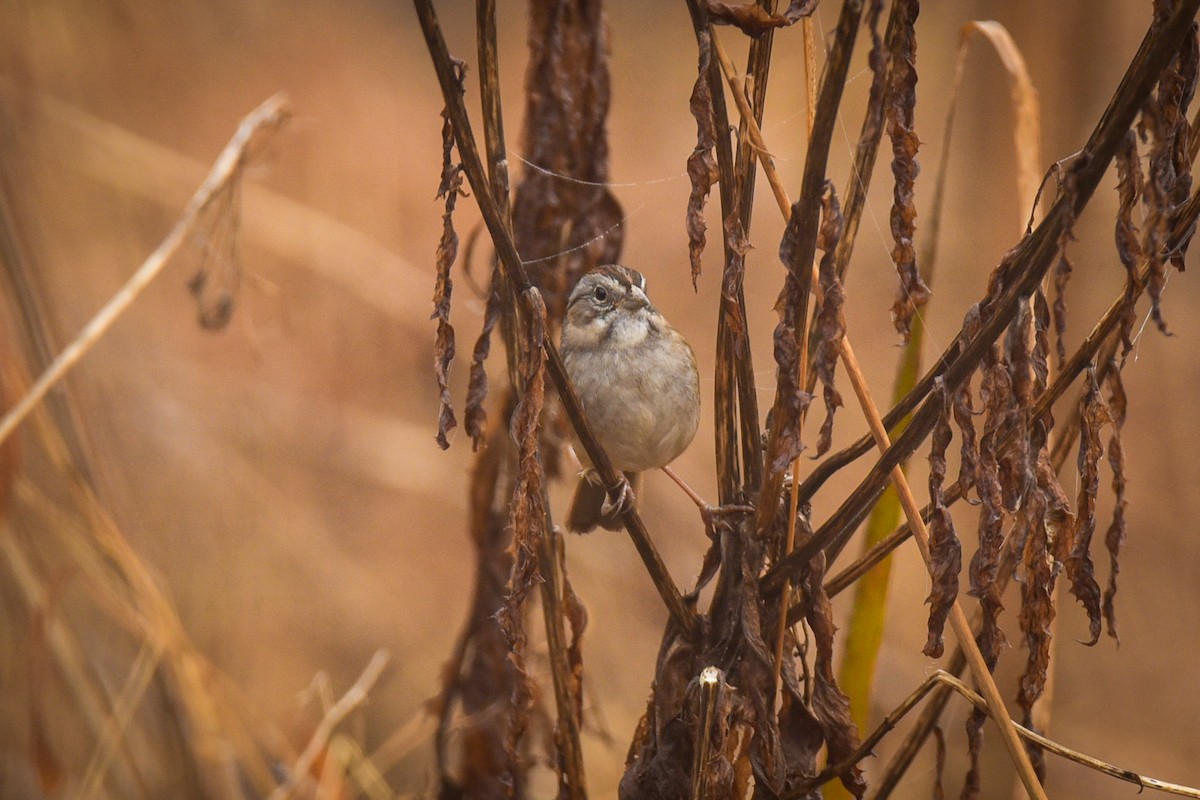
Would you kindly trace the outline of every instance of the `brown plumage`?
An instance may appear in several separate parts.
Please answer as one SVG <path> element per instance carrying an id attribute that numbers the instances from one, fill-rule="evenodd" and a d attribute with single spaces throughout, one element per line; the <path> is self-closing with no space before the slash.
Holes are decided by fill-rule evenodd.
<path id="1" fill-rule="evenodd" d="M 579 281 L 570 295 L 562 335 L 562 358 L 596 436 L 618 470 L 624 472 L 632 487 L 636 485 L 639 473 L 666 466 L 685 450 L 694 437 L 699 421 L 699 379 L 694 353 L 688 344 L 647 299 L 642 273 L 620 265 L 605 265 L 589 272 Z M 611 530 L 620 529 L 620 506 L 610 503 L 581 447 L 575 448 L 585 468 L 566 519 L 569 531 L 586 532 L 599 525 Z"/>

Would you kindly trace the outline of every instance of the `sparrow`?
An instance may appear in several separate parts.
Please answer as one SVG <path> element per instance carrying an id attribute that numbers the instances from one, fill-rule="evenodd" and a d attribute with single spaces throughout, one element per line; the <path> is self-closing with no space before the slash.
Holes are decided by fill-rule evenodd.
<path id="1" fill-rule="evenodd" d="M 620 264 L 596 267 L 580 279 L 569 296 L 561 338 L 561 352 L 565 366 L 596 437 L 617 470 L 623 472 L 627 482 L 618 498 L 612 499 L 572 431 L 575 449 L 584 468 L 566 517 L 567 530 L 583 534 L 598 526 L 619 531 L 626 503 L 635 495 L 640 473 L 666 466 L 689 446 L 698 428 L 700 407 L 699 376 L 694 351 L 679 332 L 673 328 L 648 299 L 644 275 Z"/>

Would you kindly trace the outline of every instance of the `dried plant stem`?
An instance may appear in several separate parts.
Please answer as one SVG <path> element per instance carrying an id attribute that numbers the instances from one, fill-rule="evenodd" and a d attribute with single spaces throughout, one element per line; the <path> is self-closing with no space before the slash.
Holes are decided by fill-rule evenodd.
<path id="1" fill-rule="evenodd" d="M 779 587 L 783 576 L 804 566 L 814 550 L 837 544 L 851 534 L 890 481 L 891 468 L 905 459 L 931 433 L 942 405 L 928 396 L 939 376 L 951 388 L 968 378 L 1013 317 L 1022 298 L 1032 293 L 1056 256 L 1063 231 L 1085 209 L 1145 98 L 1193 22 L 1200 0 L 1182 0 L 1163 24 L 1151 27 L 1081 155 L 1072 166 L 1067 180 L 1070 190 L 1058 197 L 1043 223 L 1017 247 L 1011 267 L 1009 284 L 987 304 L 988 318 L 970 340 L 955 339 L 907 397 L 888 412 L 884 424 L 893 426 L 912 411 L 912 421 L 854 490 L 850 492 L 817 532 L 790 556 L 774 566 L 763 578 L 765 585 Z M 823 461 L 799 487 L 802 498 L 810 497 L 831 475 L 863 454 L 874 442 L 869 435 Z M 1055 381 L 1056 385 L 1068 373 L 1069 363 Z"/>
<path id="2" fill-rule="evenodd" d="M 816 112 L 816 103 L 819 75 L 816 59 L 815 24 L 810 14 L 801 21 L 806 83 L 806 111 L 807 131 L 811 134 L 815 120 Z"/>
<path id="3" fill-rule="evenodd" d="M 716 425 L 717 480 L 719 502 L 724 506 L 744 501 L 743 487 L 761 485 L 763 464 L 757 394 L 752 354 L 744 324 L 734 324 L 731 320 L 745 320 L 746 312 L 743 284 L 744 256 L 730 231 L 723 231 L 722 241 L 724 254 L 722 305 L 717 321 L 717 357 L 715 371 L 714 413 Z M 727 131 L 730 126 L 719 64 L 709 59 L 706 81 L 711 103 L 712 126 L 716 134 L 714 140 L 722 221 L 740 220 L 743 234 L 747 234 L 752 207 L 753 172 L 739 172 Z M 708 20 L 707 4 L 701 0 L 686 0 L 701 55 L 716 37 Z M 751 44 L 752 55 L 761 51 L 760 45 Z M 760 91 L 766 87 L 760 83 L 755 90 Z"/>
<path id="4" fill-rule="evenodd" d="M 122 609 L 122 602 L 106 602 L 117 621 L 144 629 L 143 637 L 160 641 L 167 652 L 157 672 L 166 699 L 178 721 L 181 741 L 193 763 L 189 771 L 199 780 L 199 790 L 208 796 L 235 797 L 238 777 L 251 783 L 262 796 L 277 784 L 266 761 L 273 756 L 252 743 L 241 723 L 212 685 L 211 670 L 187 639 L 182 624 L 165 595 L 95 495 L 93 489 L 73 471 L 71 454 L 49 414 L 39 407 L 29 418 L 35 438 L 58 474 L 68 476 L 67 488 L 72 506 L 80 515 L 68 514 L 31 484 L 24 482 L 24 499 L 41 507 L 42 513 L 53 515 L 47 530 L 54 531 L 95 586 L 102 588 L 114 583 L 131 605 Z M 93 674 L 100 692 L 107 694 L 96 668 L 81 660 L 85 652 L 76 648 L 73 658 Z M 56 656 L 72 656 L 71 652 L 56 652 Z M 136 726 L 128 733 L 139 736 Z M 109 705 L 115 715 L 116 704 Z"/>
<path id="5" fill-rule="evenodd" d="M 986 700 L 953 675 L 940 669 L 934 672 L 895 709 L 887 715 L 878 728 L 865 738 L 858 750 L 842 762 L 828 767 L 796 788 L 784 798 L 799 797 L 832 780 L 840 774 L 871 754 L 873 747 L 888 733 L 895 728 L 899 721 L 936 687 L 944 687 L 958 693 L 984 713 L 991 713 Z M 1130 770 L 1121 768 L 1066 747 L 1020 725 L 1012 723 L 1020 736 L 1059 756 L 1095 770 L 1139 786 L 1185 797 L 1200 798 L 1200 790 L 1140 775 Z"/>
<path id="6" fill-rule="evenodd" d="M 1045 795 L 1026 751 L 1021 744 L 1013 724 L 1006 711 L 1003 699 L 975 639 L 969 621 L 956 599 L 949 614 L 952 628 L 965 654 L 973 676 L 983 691 L 993 719 L 1001 730 L 1002 738 L 1029 796 L 1035 800 L 1045 800 Z M 880 451 L 886 452 L 891 442 L 849 342 L 843 340 L 842 360 Z M 911 530 L 927 566 L 932 567 L 929 549 L 929 532 L 902 469 L 897 465 L 891 470 L 891 479 L 896 489 Z"/>
<path id="7" fill-rule="evenodd" d="M 697 731 L 692 770 L 692 787 L 691 796 L 692 800 L 714 800 L 706 794 L 705 787 L 704 772 L 711 753 L 711 736 L 717 710 L 717 702 L 723 676 L 720 670 L 714 666 L 707 666 L 699 675 L 700 702 L 699 727 Z"/>
<path id="8" fill-rule="evenodd" d="M 737 106 L 750 141 L 750 150 L 757 158 L 763 169 L 776 200 L 784 211 L 785 221 L 790 213 L 791 203 L 770 155 L 742 84 L 737 78 L 734 67 L 715 34 L 712 38 L 713 48 Z M 790 579 L 781 590 L 779 621 L 776 637 L 774 669 L 778 694 L 787 624 L 785 611 L 791 596 Z M 783 553 L 790 553 L 794 546 L 796 521 L 798 506 L 796 492 L 791 492 L 787 533 Z M 805 386 L 808 360 L 808 337 L 804 336 L 801 344 L 799 386 Z M 810 134 L 813 109 L 815 109 L 815 96 L 811 90 L 806 101 L 810 109 L 809 128 Z M 800 459 L 796 458 L 792 465 L 793 482 L 798 474 Z M 813 285 L 818 282 L 814 274 Z"/>
<path id="9" fill-rule="evenodd" d="M 476 0 L 478 51 L 484 138 L 488 172 L 493 194 L 507 229 L 512 229 L 509 177 L 499 82 L 498 50 L 494 0 Z M 519 339 L 515 317 L 519 306 L 513 293 L 511 283 L 500 276 L 503 285 L 499 288 L 507 300 L 502 309 L 501 328 L 506 347 L 505 352 L 510 385 L 520 386 L 518 366 Z"/>
<path id="10" fill-rule="evenodd" d="M 1121 291 L 1077 350 L 1057 372 L 1051 384 L 1038 398 L 1029 417 L 1037 419 L 1056 402 L 1085 368 L 1094 361 L 1104 371 L 1118 340 L 1115 333 L 1126 298 L 1125 290 Z M 826 591 L 832 596 L 841 592 L 906 540 L 910 534 L 908 524 L 900 526 L 825 584 Z M 1186 242 L 1200 214 L 1200 189 L 1181 210 L 1173 223 L 1172 234 L 1164 246 L 1164 254 L 1175 251 Z M 1057 471 L 1064 462 L 1077 431 L 1077 408 L 1073 407 L 1076 413 L 1063 421 L 1063 427 L 1073 433 L 1056 440 L 1051 459 Z M 1149 273 L 1148 258 L 1142 262 L 1132 291 L 1135 300 L 1144 290 Z M 961 485 L 957 481 L 946 489 L 945 501 L 948 505 L 962 498 Z M 793 609 L 788 616 L 796 617 L 800 609 Z M 1018 434 L 1015 429 L 1005 437 Z"/>
<path id="11" fill-rule="evenodd" d="M 52 658 L 56 671 L 77 711 L 75 724 L 89 732 L 96 742 L 102 742 L 110 733 L 109 748 L 118 747 L 120 757 L 112 760 L 112 769 L 104 772 L 115 791 L 128 793 L 132 797 L 149 797 L 148 789 L 133 754 L 143 743 L 129 741 L 128 735 L 134 733 L 120 726 L 110 729 L 110 722 L 116 713 L 116 700 L 86 654 L 85 648 L 65 614 L 45 614 L 43 644 Z M 7 568 L 6 584 L 22 597 L 31 617 L 44 602 L 49 591 L 43 578 L 38 574 L 35 558 L 22 547 L 22 539 L 6 528 L 0 538 L 0 560 Z M 23 500 L 29 502 L 32 494 L 38 500 L 35 488 L 22 479 L 16 482 L 15 491 L 24 495 Z"/>
<path id="12" fill-rule="evenodd" d="M 856 751 L 840 763 L 829 765 L 814 776 L 796 786 L 784 799 L 803 797 L 815 789 L 833 780 L 839 775 L 873 753 L 874 748 L 924 697 L 941 684 L 939 675 L 945 674 L 941 669 L 932 674 L 892 711 L 883 720 L 871 734 L 865 737 Z"/>
<path id="13" fill-rule="evenodd" d="M 765 145 L 761 129 L 756 120 L 745 92 L 743 84 L 738 78 L 735 68 L 715 34 L 712 38 L 713 49 L 730 89 L 750 141 L 751 151 L 759 161 L 773 193 L 781 208 L 790 209 L 791 202 L 774 166 L 773 158 Z M 811 132 L 811 118 L 808 128 Z M 810 107 L 812 104 L 812 96 L 810 95 Z"/>
<path id="14" fill-rule="evenodd" d="M 580 734 L 581 721 L 571 687 L 571 670 L 562 604 L 563 584 L 559 534 L 554 529 L 545 483 L 541 488 L 543 507 L 546 511 L 545 523 L 537 542 L 540 573 L 543 579 L 539 586 L 557 716 L 558 745 L 560 754 L 561 783 L 569 800 L 581 800 L 587 796 Z M 492 196 L 498 207 L 507 230 L 512 230 L 506 150 L 499 84 L 495 0 L 477 0 L 476 9 L 483 128 Z M 511 283 L 499 276 L 503 284 L 499 289 L 506 297 L 503 325 L 510 378 L 514 386 L 519 384 L 516 379 L 520 337 L 516 336 L 515 312 L 518 307 L 512 294 Z"/>
<path id="15" fill-rule="evenodd" d="M 170 233 L 127 282 L 92 319 L 34 383 L 26 394 L 0 421 L 0 443 L 4 442 L 53 387 L 79 362 L 133 303 L 144 289 L 156 278 L 196 227 L 202 214 L 222 191 L 241 175 L 250 142 L 259 131 L 279 128 L 286 121 L 288 112 L 284 95 L 275 95 L 263 103 L 242 121 L 233 137 L 218 158 L 204 183 L 199 187 Z"/>
<path id="16" fill-rule="evenodd" d="M 307 779 L 315 761 L 327 744 L 334 729 L 347 715 L 365 701 L 369 692 L 380 676 L 390 657 L 385 650 L 377 650 L 358 679 L 344 695 L 327 710 L 306 746 L 290 769 L 288 779 L 272 792 L 267 800 L 282 800 L 290 796 L 301 780 Z"/>
<path id="17" fill-rule="evenodd" d="M 556 739 L 561 757 L 561 785 L 566 791 L 558 796 L 576 800 L 583 800 L 587 797 L 583 758 L 580 738 L 581 722 L 571 688 L 572 671 L 567 652 L 568 648 L 563 620 L 562 593 L 561 535 L 555 531 L 547 509 L 545 530 L 538 543 L 539 566 L 542 577 L 540 589 L 557 715 L 557 734 Z"/>
<path id="18" fill-rule="evenodd" d="M 990 705 L 997 712 L 992 715 L 1002 730 L 1002 737 L 1029 796 L 1038 800 L 1044 800 L 1045 796 L 1029 758 L 1019 740 L 1005 709 L 1003 699 L 977 646 L 967 618 L 957 600 L 952 609 L 950 619 L 955 634 L 967 654 L 968 662 L 977 681 L 984 691 Z M 847 336 L 842 343 L 841 358 L 880 450 L 886 452 L 891 443 Z M 928 532 L 918 506 L 902 470 L 898 465 L 892 469 L 891 478 L 901 500 L 901 504 L 926 563 L 930 564 L 928 545 Z M 748 125 L 750 131 L 759 138 L 756 144 L 764 152 L 769 152 L 761 138 L 761 131 Z M 729 80 L 736 100 L 740 90 L 735 81 Z M 763 159 L 762 163 L 769 180 L 774 172 Z M 785 220 L 789 217 L 790 207 L 782 204 Z M 728 60 L 722 58 L 722 66 L 726 67 Z M 787 615 L 781 614 L 781 619 L 785 624 Z M 813 286 L 819 285 L 814 275 Z M 749 104 L 738 103 L 740 109 Z M 785 583 L 784 597 L 788 596 Z"/>
<path id="19" fill-rule="evenodd" d="M 153 680 L 164 655 L 165 643 L 152 635 L 144 640 L 135 658 L 103 732 L 99 738 L 90 758 L 77 796 L 85 800 L 96 796 L 101 791 L 102 783 L 114 759 L 116 748 L 125 742 L 125 733 Z"/>
<path id="20" fill-rule="evenodd" d="M 1150 788 L 1167 793 L 1194 798 L 1200 798 L 1200 789 L 1172 783 L 1144 776 L 1130 770 L 1124 769 L 1066 747 L 1020 725 L 1013 723 L 1014 727 L 1022 737 L 1059 756 L 1108 775 L 1136 785 L 1141 789 Z M 985 699 L 973 691 L 964 682 L 939 669 L 934 675 L 940 683 L 948 686 L 967 700 L 984 713 L 991 714 Z"/>
<path id="21" fill-rule="evenodd" d="M 961 644 L 967 652 L 973 672 L 989 699 L 1001 713 L 995 715 L 1004 735 L 1004 739 L 1024 784 L 1032 798 L 1045 798 L 1028 757 L 1011 725 L 1005 730 L 1003 721 L 1008 719 L 1003 701 L 975 641 L 965 614 L 956 601 L 951 614 L 952 626 Z M 881 450 L 885 451 L 891 443 L 870 393 L 848 337 L 842 343 L 841 358 Z M 891 474 L 911 529 L 915 531 L 919 546 L 928 565 L 929 561 L 927 528 L 902 470 L 897 465 Z M 769 152 L 761 138 L 761 133 L 755 125 L 748 127 L 763 152 Z M 761 161 L 769 181 L 777 181 L 778 177 L 765 159 Z M 736 100 L 739 94 L 739 88 L 734 80 L 730 82 Z M 790 206 L 780 204 L 786 221 L 790 212 Z M 786 624 L 787 615 L 781 614 L 782 624 Z M 728 59 L 722 59 L 722 67 L 728 63 Z M 819 285 L 814 276 L 813 286 Z M 787 597 L 786 582 L 783 596 Z"/>
<path id="22" fill-rule="evenodd" d="M 431 0 L 413 0 L 453 127 L 455 140 L 462 165 L 496 249 L 504 276 L 511 284 L 523 303 L 529 303 L 529 291 L 534 291 L 489 185 L 464 103 L 460 85 Z M 687 606 L 653 543 L 637 510 L 632 506 L 622 515 L 622 520 L 651 578 L 673 620 L 690 634 L 698 631 L 699 622 L 694 611 Z M 556 347 L 547 339 L 544 343 L 548 372 L 581 443 L 606 486 L 617 488 L 622 480 L 593 433 Z"/>
<path id="23" fill-rule="evenodd" d="M 1120 339 L 1115 332 L 1124 298 L 1123 291 L 1060 372 L 1058 378 L 1038 399 L 1030 418 L 1036 419 L 1057 400 L 1083 368 L 1094 361 L 1098 364 L 1098 379 L 1103 380 L 1103 374 L 1115 352 Z M 890 762 L 874 799 L 881 800 L 889 795 L 932 729 L 946 702 L 948 691 L 939 691 L 922 713 L 921 718 Z M 851 584 L 855 579 L 906 540 L 911 532 L 906 524 L 899 527 L 864 556 L 826 583 L 826 590 L 832 597 Z M 1180 248 L 1186 240 L 1200 212 L 1200 189 L 1174 219 L 1172 236 L 1164 246 L 1165 253 Z M 1059 423 L 1056 429 L 1064 432 L 1056 441 L 1051 456 L 1052 469 L 1057 473 L 1071 454 L 1078 432 L 1078 413 Z M 1148 263 L 1143 262 L 1132 290 L 1136 299 L 1145 288 L 1149 272 Z M 950 660 L 949 672 L 959 674 L 966 663 L 961 651 L 956 651 Z M 945 492 L 947 506 L 961 498 L 961 486 L 956 482 Z M 1009 552 L 1002 566 L 1002 575 L 1011 568 L 1013 555 Z M 802 609 L 795 607 L 788 613 L 791 618 L 800 619 Z"/>
<path id="24" fill-rule="evenodd" d="M 819 94 L 814 125 L 807 145 L 800 196 L 795 205 L 798 224 L 788 234 L 794 242 L 787 267 L 796 283 L 794 290 L 796 307 L 792 327 L 793 345 L 798 352 L 807 336 L 807 303 L 814 286 L 819 288 L 814 261 L 820 224 L 820 206 L 823 196 L 830 147 L 863 9 L 863 0 L 846 0 L 841 9 Z M 777 463 L 791 426 L 799 428 L 801 419 L 788 419 L 790 399 L 787 392 L 776 392 L 772 413 L 773 423 L 767 437 L 767 462 L 771 467 L 765 471 L 759 492 L 755 528 L 761 535 L 773 526 L 783 485 L 784 470 Z M 806 265 L 811 269 L 807 274 L 798 274 Z"/>

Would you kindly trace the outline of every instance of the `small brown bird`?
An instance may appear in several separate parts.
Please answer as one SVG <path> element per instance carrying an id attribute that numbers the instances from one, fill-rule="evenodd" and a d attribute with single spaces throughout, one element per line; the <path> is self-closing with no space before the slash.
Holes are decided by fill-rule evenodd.
<path id="1" fill-rule="evenodd" d="M 561 352 L 567 371 L 577 391 L 593 431 L 618 470 L 624 472 L 631 486 L 635 486 L 640 473 L 668 465 L 688 447 L 698 427 L 700 402 L 698 369 L 692 348 L 647 299 L 644 275 L 622 265 L 603 265 L 581 277 L 569 298 L 562 334 Z M 622 502 L 611 502 L 583 449 L 576 444 L 577 453 L 585 468 L 567 516 L 568 530 L 584 533 L 599 525 L 610 530 L 619 530 Z"/>

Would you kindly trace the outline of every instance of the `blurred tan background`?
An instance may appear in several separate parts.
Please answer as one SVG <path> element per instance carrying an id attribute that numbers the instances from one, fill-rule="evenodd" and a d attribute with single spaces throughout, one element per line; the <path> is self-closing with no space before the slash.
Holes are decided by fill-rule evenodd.
<path id="1" fill-rule="evenodd" d="M 185 283 L 197 264 L 196 247 L 175 262 L 71 375 L 66 389 L 79 410 L 102 498 L 139 554 L 159 574 L 191 637 L 255 716 L 301 744 L 312 718 L 304 691 L 320 671 L 342 693 L 378 647 L 394 660 L 353 725 L 371 746 L 413 718 L 433 693 L 469 599 L 473 555 L 465 533 L 465 480 L 473 457 L 464 435 L 444 454 L 435 446 L 436 395 L 432 374 L 432 263 L 439 231 L 440 97 L 412 8 L 406 2 L 10 2 L 0 3 L 0 158 L 21 240 L 61 349 L 162 239 L 242 116 L 275 91 L 287 92 L 295 117 L 250 172 L 239 251 L 246 272 L 232 325 L 218 334 L 200 330 Z M 1076 749 L 1162 779 L 1200 786 L 1200 604 L 1196 427 L 1199 368 L 1196 279 L 1187 273 L 1169 281 L 1165 308 L 1173 339 L 1147 330 L 1125 372 L 1132 401 L 1124 438 L 1130 467 L 1129 537 L 1118 600 L 1122 640 L 1085 648 L 1086 618 L 1069 596 L 1063 599 L 1051 736 Z M 684 163 L 696 134 L 687 106 L 697 57 L 685 3 L 611 2 L 609 6 L 613 99 L 609 122 L 614 190 L 627 215 L 625 262 L 647 273 L 652 297 L 693 343 L 703 364 L 705 404 L 710 405 L 718 256 L 710 251 L 698 294 L 687 290 Z M 1149 3 L 930 3 L 918 22 L 918 130 L 923 141 L 918 226 L 926 219 L 961 23 L 996 18 L 1014 34 L 1041 94 L 1045 164 L 1079 150 L 1133 54 L 1149 19 Z M 930 317 L 932 347 L 944 348 L 1028 213 L 1016 206 L 1007 82 L 992 53 L 979 49 L 969 58 L 951 160 L 947 209 Z M 571 575 L 592 616 L 584 647 L 589 690 L 614 741 L 588 734 L 586 760 L 593 796 L 613 796 L 628 740 L 646 699 L 664 613 L 625 536 L 606 534 L 568 540 Z M 887 220 L 891 176 L 881 159 L 847 288 L 850 335 L 880 400 L 888 396 L 897 343 L 888 316 L 894 285 Z M 875 703 L 881 718 L 937 665 L 921 656 L 927 582 L 914 549 L 899 554 Z M 1068 347 L 1077 342 L 1119 290 L 1124 275 L 1111 247 L 1115 178 L 1106 182 L 1078 228 Z M 790 189 L 798 187 L 805 141 L 799 28 L 779 32 L 764 132 Z M 746 281 L 764 409 L 773 383 L 770 343 L 782 224 L 761 184 Z M 661 475 L 647 479 L 645 516 L 678 582 L 691 584 L 706 543 L 692 507 Z M 519 156 L 525 40 L 525 6 L 501 2 L 500 52 L 509 145 Z M 0 797 L 30 797 L 28 730 L 16 713 L 0 726 Z M 842 190 L 869 83 L 861 51 L 852 72 L 830 172 Z M 1051 758 L 1048 791 L 1054 798 L 1125 797 L 1137 789 Z M 462 404 L 466 359 L 481 321 L 482 303 L 458 270 L 454 310 L 460 353 L 452 389 Z M 709 415 L 677 470 L 705 495 L 715 496 Z M 444 2 L 438 7 L 453 53 L 475 63 L 471 4 Z M 396 791 L 419 793 L 429 782 L 430 750 L 419 746 L 388 774 Z M 948 790 L 961 787 L 964 704 L 955 700 L 944 721 L 950 748 Z M 991 735 L 984 796 L 1009 797 L 1009 767 Z M 1000 668 L 1001 689 L 1011 698 L 1023 659 L 1009 595 L 1010 649 Z M 905 796 L 927 796 L 934 761 L 926 752 L 912 769 Z M 816 499 L 818 520 L 862 471 L 861 465 L 827 487 Z M 10 654 L 1 693 L 21 690 L 24 661 Z M 838 442 L 864 432 L 856 409 L 839 413 Z M 464 239 L 479 217 L 468 199 L 455 220 Z M 8 612 L 8 642 L 24 641 L 21 613 Z M 893 750 L 886 740 L 866 769 L 872 777 Z M 833 28 L 837 5 L 820 8 L 819 30 Z M 968 549 L 974 532 L 966 509 L 957 512 Z M 722 30 L 725 46 L 743 54 L 740 35 Z M 1098 540 L 1094 552 L 1102 581 L 1108 564 Z M 472 71 L 467 101 L 479 101 Z M 555 488 L 559 514 L 568 487 Z"/>

